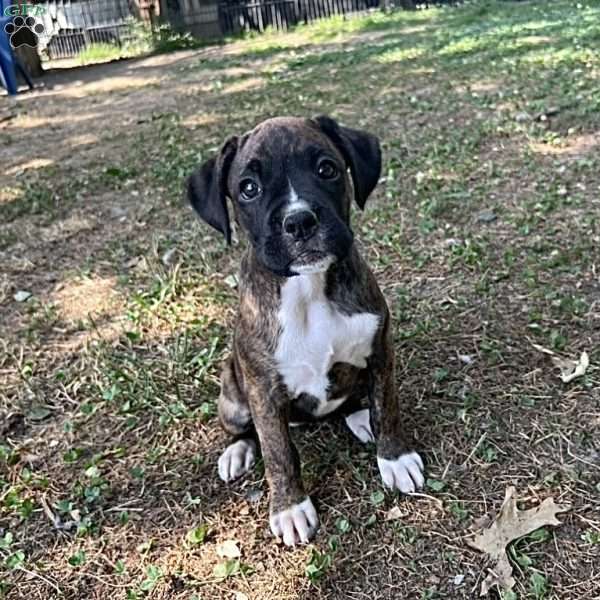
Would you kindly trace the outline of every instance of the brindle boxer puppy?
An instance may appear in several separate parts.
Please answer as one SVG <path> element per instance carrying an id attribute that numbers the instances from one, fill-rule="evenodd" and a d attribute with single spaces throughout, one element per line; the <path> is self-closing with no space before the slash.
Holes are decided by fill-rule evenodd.
<path id="1" fill-rule="evenodd" d="M 252 468 L 259 441 L 271 493 L 270 521 L 271 531 L 288 545 L 309 540 L 319 527 L 316 511 L 302 484 L 299 458 L 289 433 L 289 423 L 319 418 L 338 409 L 343 412 L 348 427 L 361 442 L 376 442 L 378 467 L 385 485 L 408 494 L 423 486 L 423 464 L 404 432 L 396 394 L 389 310 L 372 272 L 356 250 L 349 222 L 352 196 L 361 209 L 377 183 L 382 168 L 379 141 L 370 134 L 340 126 L 329 117 L 269 119 L 242 136 L 228 139 L 217 157 L 208 160 L 187 180 L 189 200 L 202 219 L 231 239 L 227 198 L 231 199 L 235 218 L 251 241 L 242 260 L 240 282 L 240 309 L 234 336 L 232 353 L 222 373 L 219 415 L 223 427 L 233 438 L 218 461 L 219 476 L 226 482 L 238 478 Z"/>

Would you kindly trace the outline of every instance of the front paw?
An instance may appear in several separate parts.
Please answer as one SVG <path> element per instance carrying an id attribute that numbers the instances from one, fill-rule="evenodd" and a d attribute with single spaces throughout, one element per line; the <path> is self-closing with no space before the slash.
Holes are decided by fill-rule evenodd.
<path id="1" fill-rule="evenodd" d="M 229 482 L 237 479 L 250 470 L 256 459 L 256 443 L 251 439 L 241 439 L 228 446 L 218 459 L 218 472 L 221 479 L 225 482 Z"/>
<path id="2" fill-rule="evenodd" d="M 315 534 L 318 528 L 319 520 L 315 509 L 310 497 L 306 497 L 301 503 L 295 504 L 289 508 L 278 512 L 272 513 L 270 519 L 270 527 L 273 534 L 278 538 L 282 538 L 285 545 L 289 546 L 293 546 L 297 543 L 307 543 Z"/>
<path id="3" fill-rule="evenodd" d="M 387 488 L 397 489 L 406 494 L 414 492 L 422 488 L 424 484 L 424 478 L 423 473 L 424 469 L 423 462 L 418 453 L 414 452 L 410 452 L 402 455 L 396 459 L 393 460 L 377 457 L 378 464 L 383 483 Z"/>

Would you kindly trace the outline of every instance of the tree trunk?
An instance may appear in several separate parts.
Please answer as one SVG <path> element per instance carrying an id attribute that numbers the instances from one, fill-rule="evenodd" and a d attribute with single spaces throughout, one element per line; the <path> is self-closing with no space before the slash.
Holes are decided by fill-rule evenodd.
<path id="1" fill-rule="evenodd" d="M 42 77 L 43 71 L 41 64 L 41 61 L 36 48 L 32 48 L 26 45 L 23 45 L 14 49 L 15 55 L 31 77 Z"/>

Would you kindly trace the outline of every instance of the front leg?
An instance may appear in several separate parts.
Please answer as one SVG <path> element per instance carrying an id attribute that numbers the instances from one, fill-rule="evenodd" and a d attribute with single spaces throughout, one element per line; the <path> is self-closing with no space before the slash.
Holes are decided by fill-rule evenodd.
<path id="1" fill-rule="evenodd" d="M 311 500 L 304 491 L 302 482 L 299 455 L 290 437 L 289 426 L 289 404 L 283 400 L 288 395 L 276 385 L 272 390 L 251 401 L 252 415 L 259 438 L 267 478 L 270 490 L 270 525 L 272 533 L 283 540 L 286 545 L 292 546 L 299 542 L 306 543 L 314 536 L 318 528 L 318 517 Z"/>
<path id="2" fill-rule="evenodd" d="M 383 482 L 386 487 L 399 490 L 403 493 L 410 493 L 422 488 L 424 484 L 424 467 L 422 459 L 412 446 L 403 426 L 396 392 L 394 352 L 389 333 L 389 316 L 385 325 L 381 347 L 369 360 L 370 380 L 369 384 L 370 416 L 373 434 L 376 440 L 378 465 Z"/>

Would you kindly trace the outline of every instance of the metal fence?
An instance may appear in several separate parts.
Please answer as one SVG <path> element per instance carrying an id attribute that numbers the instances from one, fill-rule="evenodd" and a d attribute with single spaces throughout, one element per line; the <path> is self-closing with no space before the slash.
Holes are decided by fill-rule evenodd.
<path id="1" fill-rule="evenodd" d="M 68 58 L 76 56 L 85 49 L 94 44 L 102 43 L 120 46 L 132 38 L 130 22 L 111 25 L 102 25 L 91 27 L 62 30 L 52 37 L 45 48 L 48 58 L 52 60 L 57 59 Z"/>
<path id="2" fill-rule="evenodd" d="M 239 2 L 220 2 L 219 7 L 219 23 L 224 34 L 234 34 L 243 31 L 264 31 L 268 26 L 280 30 L 285 30 L 299 23 L 307 23 L 314 20 L 335 15 L 345 15 L 350 13 L 364 11 L 378 6 L 380 0 L 274 0 L 272 1 L 247 3 Z"/>
<path id="3" fill-rule="evenodd" d="M 38 49 L 50 59 L 68 58 L 73 57 L 92 44 L 105 43 L 120 46 L 133 38 L 133 25 L 137 19 L 153 24 L 158 21 L 170 23 L 174 28 L 190 32 L 203 39 L 217 38 L 249 31 L 261 32 L 268 28 L 286 30 L 296 25 L 335 15 L 350 15 L 375 9 L 416 8 L 442 4 L 457 4 L 456 0 L 114 0 L 34 0 L 36 7 L 42 7 L 41 11 L 36 12 L 36 18 L 43 23 L 45 31 Z"/>
<path id="4" fill-rule="evenodd" d="M 42 53 L 53 59 L 73 57 L 91 44 L 106 43 L 119 46 L 131 39 L 131 29 L 135 15 L 128 0 L 48 0 L 37 4 L 44 9 L 37 12 L 36 17 L 44 26 L 44 31 L 39 48 Z"/>
<path id="5" fill-rule="evenodd" d="M 280 30 L 285 30 L 299 23 L 304 23 L 337 15 L 349 15 L 374 9 L 411 8 L 424 8 L 436 5 L 447 4 L 457 4 L 459 0 L 273 0 L 244 2 L 243 0 L 219 0 L 218 6 L 219 27 L 223 35 L 230 35 L 245 31 L 263 31 L 268 27 Z"/>

